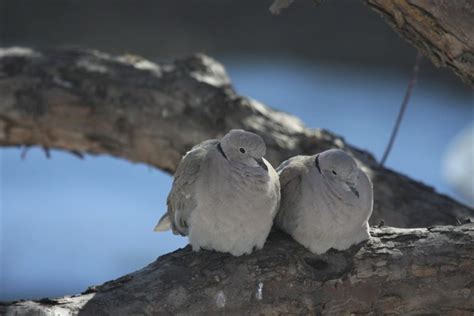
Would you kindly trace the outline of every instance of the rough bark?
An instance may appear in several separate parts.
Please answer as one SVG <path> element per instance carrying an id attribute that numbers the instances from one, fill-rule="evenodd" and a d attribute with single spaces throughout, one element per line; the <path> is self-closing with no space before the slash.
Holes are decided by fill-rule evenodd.
<path id="1" fill-rule="evenodd" d="M 467 84 L 474 88 L 474 3 L 470 0 L 363 0 L 367 5 L 380 14 L 387 23 L 398 33 L 412 44 L 438 67 L 449 67 Z M 276 0 L 270 10 L 277 15 L 283 9 L 289 6 L 292 2 L 285 0 Z"/>
<path id="2" fill-rule="evenodd" d="M 364 0 L 371 8 L 380 13 L 387 22 L 401 35 L 411 43 L 437 66 L 447 67 L 454 71 L 465 82 L 474 88 L 474 3 L 470 0 L 395 0 Z"/>
<path id="3" fill-rule="evenodd" d="M 425 229 L 404 229 L 384 228 L 371 230 L 372 239 L 343 252 L 331 251 L 323 255 L 314 255 L 282 233 L 274 231 L 263 249 L 248 256 L 236 257 L 220 253 L 205 251 L 195 253 L 188 247 L 163 256 L 143 269 L 97 287 L 91 287 L 84 293 L 78 296 L 36 301 L 25 301 L 0 305 L 0 315 L 67 315 L 71 314 L 92 315 L 124 315 L 205 314 L 221 312 L 225 314 L 248 315 L 264 314 L 268 315 L 285 314 L 308 315 L 410 314 L 472 315 L 474 311 L 474 223 L 457 227 L 448 226 Z"/>
<path id="4" fill-rule="evenodd" d="M 36 51 L 16 48 L 0 50 L 0 146 L 36 145 L 67 150 L 76 153 L 107 154 L 138 162 L 146 163 L 172 173 L 175 169 L 182 155 L 195 144 L 210 138 L 220 137 L 232 128 L 243 128 L 257 133 L 263 137 L 268 147 L 267 156 L 274 165 L 296 154 L 313 154 L 332 147 L 342 148 L 353 154 L 365 168 L 374 183 L 375 204 L 371 224 L 377 224 L 383 219 L 386 225 L 400 227 L 426 227 L 432 225 L 454 225 L 474 215 L 473 210 L 437 193 L 430 187 L 388 169 L 380 167 L 371 154 L 346 144 L 342 138 L 324 130 L 307 128 L 296 117 L 273 110 L 253 100 L 239 96 L 233 90 L 223 67 L 209 57 L 197 55 L 166 64 L 155 64 L 136 56 L 113 57 L 99 52 L 75 50 Z"/>

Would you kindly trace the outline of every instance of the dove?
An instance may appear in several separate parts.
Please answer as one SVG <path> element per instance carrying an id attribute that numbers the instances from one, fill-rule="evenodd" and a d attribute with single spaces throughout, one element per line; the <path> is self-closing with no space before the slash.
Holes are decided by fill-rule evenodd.
<path id="1" fill-rule="evenodd" d="M 298 242 L 315 254 L 321 254 L 332 248 L 339 250 L 344 250 L 355 244 L 370 238 L 368 220 L 372 212 L 373 204 L 373 193 L 372 184 L 366 173 L 359 168 L 353 158 L 344 151 L 337 149 L 333 149 L 311 156 L 296 156 L 282 163 L 277 169 L 280 178 L 281 190 L 281 205 L 275 220 L 276 226 L 290 235 Z"/>
<path id="2" fill-rule="evenodd" d="M 231 130 L 220 140 L 213 139 L 205 141 L 195 146 L 184 155 L 176 170 L 172 187 L 167 199 L 168 210 L 155 227 L 155 231 L 165 231 L 171 228 L 174 234 L 187 236 L 194 252 L 203 249 L 229 253 L 235 256 L 250 254 L 253 250 L 262 248 L 273 224 L 274 218 L 279 208 L 280 194 L 280 187 L 278 175 L 270 163 L 263 158 L 266 152 L 266 145 L 261 137 L 253 133 L 242 130 Z"/>

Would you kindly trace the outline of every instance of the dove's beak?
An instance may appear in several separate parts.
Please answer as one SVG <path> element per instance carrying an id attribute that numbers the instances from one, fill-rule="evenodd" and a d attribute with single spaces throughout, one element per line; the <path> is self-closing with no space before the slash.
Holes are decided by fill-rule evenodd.
<path id="1" fill-rule="evenodd" d="M 259 166 L 263 168 L 264 170 L 268 171 L 268 168 L 263 159 L 264 158 L 255 158 L 255 160 Z"/>
<path id="2" fill-rule="evenodd" d="M 359 197 L 359 193 L 354 184 L 350 182 L 346 182 L 346 183 L 349 188 L 351 192 L 355 194 L 358 199 Z"/>

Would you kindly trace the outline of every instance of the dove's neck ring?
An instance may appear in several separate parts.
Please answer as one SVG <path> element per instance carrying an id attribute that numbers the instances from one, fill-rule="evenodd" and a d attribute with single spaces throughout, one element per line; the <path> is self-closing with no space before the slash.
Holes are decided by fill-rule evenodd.
<path id="1" fill-rule="evenodd" d="M 315 158 L 315 165 L 320 174 L 322 174 L 322 173 L 319 162 L 319 154 L 317 154 Z"/>
<path id="2" fill-rule="evenodd" d="M 347 198 L 343 198 L 347 192 L 351 191 L 358 199 L 359 197 L 359 193 L 355 187 L 357 182 L 352 180 L 351 181 L 347 181 L 343 179 L 339 179 L 335 177 L 336 173 L 333 172 L 334 176 L 330 175 L 326 177 L 326 172 L 323 172 L 321 168 L 319 159 L 320 155 L 316 154 L 314 162 L 315 166 L 319 173 L 323 178 L 326 186 L 328 190 L 329 195 L 338 199 L 348 200 Z"/>
<path id="3" fill-rule="evenodd" d="M 218 150 L 225 159 L 228 160 L 227 156 L 226 155 L 223 150 L 221 145 L 220 142 L 217 144 L 217 148 Z"/>

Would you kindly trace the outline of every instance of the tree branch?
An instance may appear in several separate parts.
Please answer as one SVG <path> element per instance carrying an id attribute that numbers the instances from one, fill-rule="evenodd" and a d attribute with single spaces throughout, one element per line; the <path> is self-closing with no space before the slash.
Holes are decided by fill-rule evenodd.
<path id="1" fill-rule="evenodd" d="M 447 67 L 452 70 L 467 84 L 474 88 L 474 7 L 471 0 L 434 0 L 430 1 L 420 0 L 396 0 L 392 1 L 382 0 L 363 0 L 366 4 L 379 13 L 389 25 L 427 57 L 438 67 Z"/>
<path id="2" fill-rule="evenodd" d="M 439 224 L 454 225 L 468 217 L 474 217 L 474 211 L 446 196 L 436 193 L 433 189 L 402 175 L 379 166 L 371 154 L 346 144 L 342 138 L 324 130 L 306 128 L 296 117 L 273 110 L 253 100 L 239 96 L 233 90 L 223 67 L 209 57 L 197 55 L 166 64 L 155 64 L 136 56 L 113 57 L 96 51 L 66 50 L 54 50 L 36 51 L 20 48 L 0 50 L 0 146 L 39 145 L 45 148 L 57 148 L 70 151 L 77 155 L 85 152 L 93 154 L 106 154 L 148 164 L 173 173 L 182 155 L 195 144 L 207 139 L 223 136 L 230 128 L 242 128 L 255 132 L 262 136 L 268 146 L 267 157 L 276 166 L 283 160 L 298 154 L 312 154 L 334 147 L 344 149 L 353 154 L 365 168 L 374 183 L 375 204 L 371 224 L 377 224 L 383 219 L 386 225 L 401 227 L 423 227 Z"/>
<path id="3" fill-rule="evenodd" d="M 299 315 L 344 314 L 420 314 L 473 315 L 474 305 L 474 223 L 457 227 L 435 227 L 427 229 L 397 229 L 391 228 L 373 229 L 371 233 L 373 237 L 369 242 L 353 247 L 345 252 L 330 251 L 323 255 L 314 255 L 280 232 L 273 232 L 264 248 L 249 256 L 235 257 L 225 254 L 206 251 L 195 253 L 188 247 L 163 256 L 143 269 L 97 287 L 89 288 L 83 295 L 38 301 L 25 301 L 0 305 L 0 314 L 13 315 L 76 315 L 126 315 L 203 314 L 222 312 L 229 314 L 295 314 Z"/>
<path id="4" fill-rule="evenodd" d="M 467 84 L 474 88 L 474 7 L 471 0 L 433 0 L 429 1 L 423 0 L 363 0 L 364 3 L 380 14 L 387 23 L 398 33 L 418 49 L 423 55 L 427 57 L 438 67 L 447 67 L 452 70 Z M 281 10 L 289 6 L 292 2 L 284 0 L 275 0 L 271 10 L 275 14 L 279 14 Z"/>

